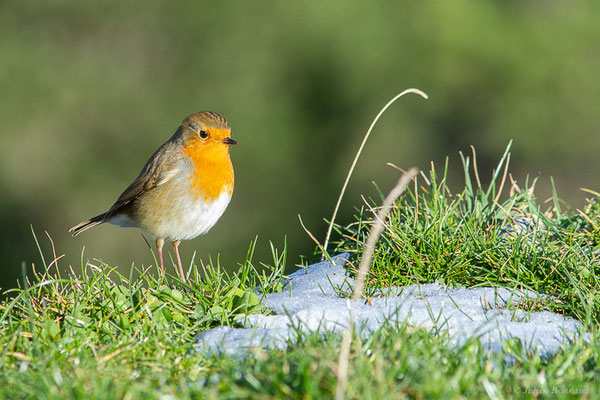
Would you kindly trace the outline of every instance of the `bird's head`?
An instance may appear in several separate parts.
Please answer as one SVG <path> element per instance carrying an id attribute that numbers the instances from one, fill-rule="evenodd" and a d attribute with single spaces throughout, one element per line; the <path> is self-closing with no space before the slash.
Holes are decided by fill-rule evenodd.
<path id="1" fill-rule="evenodd" d="M 180 126 L 179 131 L 186 147 L 205 152 L 212 151 L 227 151 L 228 146 L 237 144 L 237 142 L 231 138 L 231 129 L 225 118 L 215 112 L 207 111 L 203 111 L 192 114 L 185 119 Z"/>

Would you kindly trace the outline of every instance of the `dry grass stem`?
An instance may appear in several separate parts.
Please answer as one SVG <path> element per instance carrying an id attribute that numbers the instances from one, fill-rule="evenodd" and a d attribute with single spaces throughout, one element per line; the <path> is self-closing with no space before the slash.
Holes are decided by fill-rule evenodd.
<path id="1" fill-rule="evenodd" d="M 473 160 L 473 169 L 475 178 L 477 183 L 477 187 L 481 189 L 482 187 L 478 172 L 477 161 L 476 157 L 476 153 L 475 149 L 473 145 L 471 145 Z"/>
<path id="2" fill-rule="evenodd" d="M 365 245 L 353 293 L 353 300 L 358 300 L 362 295 L 367 275 L 372 261 L 374 248 L 376 243 L 383 231 L 385 226 L 385 221 L 396 200 L 406 189 L 409 183 L 419 174 L 419 170 L 415 168 L 411 168 L 405 173 L 401 177 L 395 186 L 385 199 L 375 218 L 374 223 Z M 347 381 L 349 359 L 351 339 L 353 328 L 352 318 L 350 318 L 349 327 L 343 333 L 339 359 L 338 359 L 336 392 L 335 399 L 342 400 L 345 396 L 345 392 Z"/>
<path id="3" fill-rule="evenodd" d="M 580 188 L 580 190 L 593 195 L 593 196 L 598 197 L 600 198 L 600 192 L 595 191 L 587 188 Z"/>
<path id="4" fill-rule="evenodd" d="M 339 196 L 330 221 L 323 246 L 325 250 L 327 249 L 333 225 L 335 221 L 341 202 L 346 190 L 349 181 L 366 142 L 379 118 L 396 100 L 408 93 L 412 93 L 417 94 L 425 99 L 429 98 L 425 93 L 418 89 L 411 88 L 405 90 L 394 97 L 381 109 L 371 124 L 357 152 L 349 170 Z M 323 251 L 323 260 L 326 252 Z"/>
<path id="5" fill-rule="evenodd" d="M 417 168 L 412 168 L 402 175 L 397 183 L 385 199 L 376 216 L 375 222 L 367 239 L 363 256 L 360 264 L 352 299 L 357 300 L 362 296 L 364 285 L 372 260 L 375 245 L 384 229 L 384 223 L 397 198 L 403 193 L 410 182 L 418 175 L 419 171 Z"/>
<path id="6" fill-rule="evenodd" d="M 319 248 L 323 254 L 323 260 L 326 256 L 325 248 L 320 244 L 316 238 L 305 226 L 299 213 L 298 216 L 300 223 L 302 227 L 309 236 L 316 244 Z"/>
<path id="7" fill-rule="evenodd" d="M 431 184 L 429 180 L 423 171 L 421 171 L 420 174 L 421 176 L 424 180 L 426 185 L 428 186 L 432 185 Z"/>

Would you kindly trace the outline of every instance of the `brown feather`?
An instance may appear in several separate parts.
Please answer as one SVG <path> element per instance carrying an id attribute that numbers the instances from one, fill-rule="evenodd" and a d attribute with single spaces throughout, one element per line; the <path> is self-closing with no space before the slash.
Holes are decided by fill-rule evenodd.
<path id="1" fill-rule="evenodd" d="M 88 229 L 105 222 L 106 213 L 104 213 L 82 222 L 73 227 L 69 231 L 73 236 L 77 236 L 80 233 Z"/>
<path id="2" fill-rule="evenodd" d="M 173 143 L 169 141 L 161 146 L 153 155 L 143 168 L 139 175 L 129 187 L 127 187 L 110 209 L 105 214 L 106 219 L 116 214 L 138 197 L 157 186 L 167 172 L 173 168 L 175 163 L 180 157 L 176 156 Z"/>

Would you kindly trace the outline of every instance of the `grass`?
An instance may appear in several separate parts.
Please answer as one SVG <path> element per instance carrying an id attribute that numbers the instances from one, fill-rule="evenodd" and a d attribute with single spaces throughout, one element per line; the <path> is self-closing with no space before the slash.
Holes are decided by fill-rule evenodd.
<path id="1" fill-rule="evenodd" d="M 389 286 L 397 286 L 438 281 L 449 286 L 488 286 L 527 289 L 547 295 L 546 300 L 527 305 L 533 311 L 548 310 L 576 318 L 590 325 L 600 323 L 600 206 L 596 199 L 589 199 L 584 211 L 572 210 L 555 195 L 544 210 L 535 196 L 535 179 L 521 188 L 505 173 L 509 159 L 510 144 L 498 165 L 488 187 L 481 186 L 478 171 L 470 169 L 475 159 L 461 155 L 466 185 L 459 193 L 452 193 L 447 184 L 448 162 L 439 176 L 433 165 L 429 175 L 422 174 L 414 189 L 399 200 L 386 222 L 386 229 L 377 244 L 368 282 L 371 289 Z M 372 221 L 369 216 L 376 207 L 375 202 L 369 201 L 358 213 L 356 222 L 346 227 L 336 227 L 342 238 L 337 244 L 336 251 L 348 251 L 355 254 L 354 261 L 360 258 Z M 500 202 L 500 190 L 510 180 L 509 196 Z"/>
<path id="2" fill-rule="evenodd" d="M 550 310 L 581 320 L 590 340 L 565 344 L 557 354 L 545 355 L 525 350 L 517 340 L 506 341 L 502 353 L 488 353 L 476 338 L 459 348 L 449 347 L 449 336 L 405 325 L 386 325 L 374 335 L 364 339 L 354 332 L 349 357 L 346 398 L 565 398 L 591 398 L 600 391 L 600 300 L 598 292 L 600 206 L 592 199 L 583 211 L 572 210 L 555 195 L 544 209 L 535 197 L 535 180 L 520 189 L 506 173 L 510 156 L 507 148 L 487 188 L 480 184 L 479 174 L 473 168 L 476 156 L 462 158 L 466 184 L 460 192 L 454 195 L 446 183 L 448 162 L 439 176 L 433 165 L 429 175 L 422 174 L 413 188 L 400 199 L 386 221 L 385 230 L 377 244 L 367 286 L 366 297 L 377 287 L 439 281 L 451 286 L 495 286 L 525 288 L 547 295 L 543 300 L 518 305 L 530 311 Z M 142 270 L 139 279 L 124 276 L 102 262 L 82 262 L 79 271 L 59 272 L 56 267 L 59 257 L 43 265 L 19 288 L 9 291 L 0 304 L 0 398 L 122 399 L 209 398 L 334 398 L 341 336 L 298 333 L 300 340 L 284 350 L 256 349 L 238 358 L 197 353 L 194 346 L 196 333 L 221 325 L 239 325 L 249 313 L 269 312 L 260 305 L 260 293 L 281 290 L 287 252 L 273 249 L 273 261 L 259 268 L 253 260 L 253 243 L 236 273 L 228 274 L 216 262 L 198 266 L 190 262 L 190 284 L 184 284 L 175 277 L 155 277 L 155 270 Z M 340 239 L 335 250 L 352 251 L 354 262 L 360 259 L 377 204 L 369 201 L 358 212 L 356 222 L 346 227 L 336 226 Z M 508 188 L 509 195 L 502 195 L 501 187 Z"/>

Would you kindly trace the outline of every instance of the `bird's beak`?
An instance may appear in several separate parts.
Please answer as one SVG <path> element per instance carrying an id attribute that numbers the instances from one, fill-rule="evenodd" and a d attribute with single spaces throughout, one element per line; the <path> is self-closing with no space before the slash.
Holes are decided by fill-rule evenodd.
<path id="1" fill-rule="evenodd" d="M 221 142 L 228 145 L 234 145 L 238 143 L 234 140 L 228 137 L 226 138 L 224 138 Z"/>

